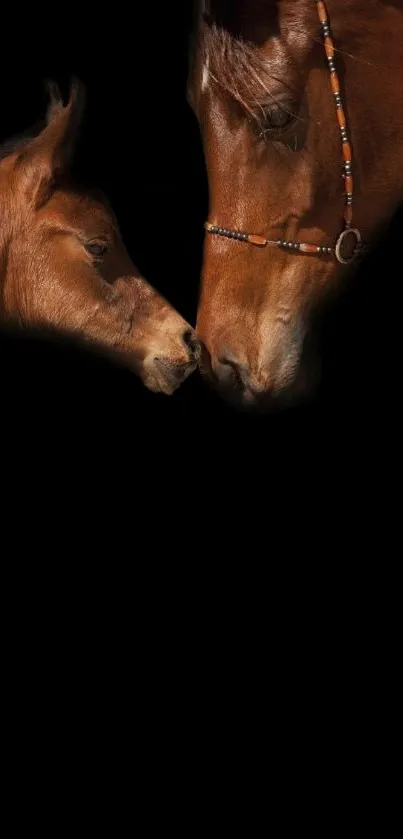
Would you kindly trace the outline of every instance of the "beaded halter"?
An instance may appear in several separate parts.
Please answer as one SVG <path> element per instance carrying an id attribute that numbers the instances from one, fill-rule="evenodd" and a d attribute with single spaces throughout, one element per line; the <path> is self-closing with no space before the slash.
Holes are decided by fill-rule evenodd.
<path id="1" fill-rule="evenodd" d="M 343 163 L 343 177 L 345 184 L 345 195 L 344 228 L 333 247 L 297 242 L 281 239 L 271 240 L 259 235 L 223 228 L 206 221 L 204 227 L 208 233 L 243 241 L 259 247 L 270 245 L 283 249 L 299 253 L 332 256 L 336 258 L 339 263 L 346 264 L 352 261 L 361 250 L 362 244 L 361 235 L 358 229 L 352 227 L 353 205 L 352 151 L 347 132 L 347 124 L 340 91 L 340 84 L 334 61 L 334 46 L 332 40 L 328 13 L 325 2 L 320 0 L 316 4 L 324 41 L 324 46 L 330 74 L 330 82 L 335 101 L 338 124 L 340 129 Z M 345 239 L 350 236 L 355 239 L 355 246 L 353 252 L 349 255 L 343 255 L 342 250 Z"/>

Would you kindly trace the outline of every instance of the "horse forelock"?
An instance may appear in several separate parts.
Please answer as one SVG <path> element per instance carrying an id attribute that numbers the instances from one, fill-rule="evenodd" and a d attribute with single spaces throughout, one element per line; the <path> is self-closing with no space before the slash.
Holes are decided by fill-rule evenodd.
<path id="1" fill-rule="evenodd" d="M 292 78 L 290 71 L 290 60 L 286 53 L 276 48 L 268 58 L 258 45 L 246 37 L 243 31 L 243 23 L 247 22 L 249 11 L 247 7 L 239 12 L 239 22 L 234 14 L 234 8 L 224 0 L 202 0 L 199 4 L 200 19 L 199 32 L 199 45 L 203 69 L 203 86 L 207 85 L 207 79 L 216 84 L 227 94 L 240 105 L 247 115 L 259 124 L 267 125 L 268 115 L 278 109 L 288 110 L 293 101 Z M 283 6 L 283 19 L 287 27 L 297 26 L 302 15 L 312 14 L 312 19 L 316 25 L 316 20 L 312 3 L 307 0 L 301 0 L 296 9 L 296 3 Z M 279 31 L 277 23 L 277 3 L 265 4 L 262 10 L 262 22 L 268 35 L 268 39 L 277 37 L 277 47 L 279 40 Z"/>

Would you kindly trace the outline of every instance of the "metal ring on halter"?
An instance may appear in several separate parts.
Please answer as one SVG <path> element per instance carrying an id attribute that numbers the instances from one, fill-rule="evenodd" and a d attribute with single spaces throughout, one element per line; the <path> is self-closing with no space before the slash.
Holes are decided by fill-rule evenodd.
<path id="1" fill-rule="evenodd" d="M 361 248 L 361 241 L 362 243 L 361 235 L 358 229 L 354 228 L 346 228 L 339 236 L 336 243 L 335 248 L 335 255 L 340 264 L 348 264 L 353 261 L 356 257 Z M 352 253 L 349 257 L 342 257 L 341 252 L 341 247 L 344 241 L 345 237 L 350 234 L 354 234 L 356 241 L 356 246 Z"/>

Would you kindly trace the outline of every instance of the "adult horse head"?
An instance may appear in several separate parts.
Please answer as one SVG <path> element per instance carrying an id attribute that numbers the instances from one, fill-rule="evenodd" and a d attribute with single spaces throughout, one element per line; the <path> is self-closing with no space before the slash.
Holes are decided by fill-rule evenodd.
<path id="1" fill-rule="evenodd" d="M 330 0 L 326 3 L 309 0 L 209 0 L 199 3 L 189 80 L 189 99 L 200 124 L 209 184 L 209 206 L 197 330 L 208 352 L 206 363 L 210 376 L 223 393 L 242 406 L 277 405 L 302 399 L 314 383 L 316 366 L 311 351 L 312 320 L 328 290 L 337 288 L 363 244 L 372 244 L 380 226 L 390 217 L 403 194 L 403 87 L 396 82 L 403 72 L 403 4 L 384 0 Z"/>
<path id="2" fill-rule="evenodd" d="M 151 390 L 171 394 L 196 367 L 199 345 L 192 328 L 142 277 L 129 256 L 120 235 L 117 222 L 104 197 L 78 189 L 67 177 L 79 126 L 83 103 L 83 89 L 75 83 L 68 104 L 64 106 L 55 88 L 45 127 L 37 136 L 6 146 L 0 158 L 0 320 L 6 324 L 16 324 L 25 328 L 40 328 L 75 337 L 101 350 L 134 370 Z"/>

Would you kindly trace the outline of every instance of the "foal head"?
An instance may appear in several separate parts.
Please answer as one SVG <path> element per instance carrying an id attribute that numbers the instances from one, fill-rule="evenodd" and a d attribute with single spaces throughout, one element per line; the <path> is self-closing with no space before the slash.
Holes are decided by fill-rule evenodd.
<path id="1" fill-rule="evenodd" d="M 385 222 L 402 196 L 403 170 L 403 87 L 395 81 L 403 71 L 403 9 L 387 0 L 327 0 L 334 54 L 324 16 L 324 6 L 310 0 L 200 0 L 189 80 L 189 99 L 199 121 L 208 176 L 210 228 L 206 235 L 197 328 L 207 350 L 206 369 L 218 388 L 239 404 L 268 407 L 302 399 L 317 378 L 311 326 L 326 291 L 335 288 L 346 269 L 335 259 L 335 245 L 345 223 L 346 202 L 353 185 L 347 164 L 352 146 L 354 188 L 353 227 L 359 227 L 363 242 L 372 243 L 379 224 Z M 295 243 L 333 248 L 331 254 L 295 247 Z M 352 234 L 344 239 L 345 257 L 355 241 Z M 351 146 L 344 142 L 344 115 Z M 232 232 L 254 234 L 249 240 Z M 263 244 L 267 238 L 285 245 Z"/>
<path id="2" fill-rule="evenodd" d="M 45 128 L 37 136 L 14 147 L 0 158 L 0 195 L 1 217 L 0 242 L 0 317 L 4 323 L 44 328 L 75 337 L 112 356 L 135 371 L 151 390 L 171 394 L 195 368 L 198 354 L 198 342 L 189 324 L 143 279 L 127 253 L 119 232 L 117 221 L 103 196 L 80 191 L 69 183 L 68 173 L 83 106 L 82 88 L 75 83 L 68 104 L 64 107 L 57 91 L 53 90 Z"/>

